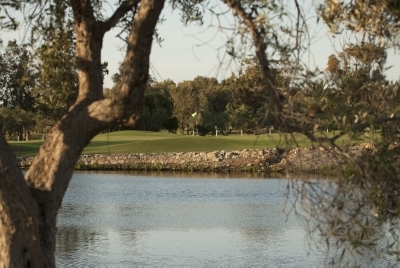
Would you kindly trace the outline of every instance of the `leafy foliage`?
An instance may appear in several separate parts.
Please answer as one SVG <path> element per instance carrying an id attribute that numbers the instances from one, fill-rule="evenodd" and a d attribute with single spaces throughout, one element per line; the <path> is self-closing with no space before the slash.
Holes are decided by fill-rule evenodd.
<path id="1" fill-rule="evenodd" d="M 367 34 L 369 35 L 364 35 L 365 41 L 371 41 L 368 39 L 378 37 L 383 42 L 390 42 L 396 45 L 399 45 L 400 5 L 398 1 L 394 0 L 370 1 L 372 0 L 345 1 L 325 0 L 318 9 L 321 17 L 331 29 L 331 31 L 337 33 L 345 29 L 349 30 L 356 33 Z"/>
<path id="2" fill-rule="evenodd" d="M 75 60 L 75 40 L 73 32 L 70 26 L 71 22 L 65 20 L 65 15 L 62 15 L 62 10 L 56 11 L 59 16 L 55 17 L 51 17 L 50 23 L 52 27 L 51 31 L 48 31 L 45 37 L 45 43 L 39 48 L 37 58 L 37 75 L 36 84 L 33 93 L 35 96 L 37 107 L 42 114 L 49 115 L 55 120 L 60 118 L 76 100 L 78 89 L 78 75 Z"/>
<path id="3" fill-rule="evenodd" d="M 21 107 L 22 109 L 29 110 L 33 110 L 33 99 L 31 93 L 34 83 L 34 79 L 33 70 L 31 66 L 31 57 L 25 45 L 19 46 L 15 40 L 9 42 L 4 54 L 0 54 L 0 66 L 1 70 L 0 77 L 0 99 L 5 107 Z"/>
<path id="4" fill-rule="evenodd" d="M 35 125 L 34 114 L 30 111 L 26 111 L 19 107 L 14 108 L 16 109 L 10 109 L 3 106 L 0 110 L 0 132 L 4 134 L 8 139 L 13 140 L 22 140 L 24 133 L 27 141 L 29 138 L 29 132 L 33 130 Z"/>

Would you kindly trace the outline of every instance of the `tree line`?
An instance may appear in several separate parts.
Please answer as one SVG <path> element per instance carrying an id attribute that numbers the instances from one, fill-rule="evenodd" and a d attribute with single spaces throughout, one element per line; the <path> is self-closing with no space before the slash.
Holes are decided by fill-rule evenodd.
<path id="1" fill-rule="evenodd" d="M 217 133 L 228 135 L 234 131 L 259 134 L 272 129 L 278 129 L 277 123 L 273 115 L 268 113 L 269 103 L 263 91 L 262 75 L 259 64 L 255 58 L 242 59 L 240 71 L 219 82 L 216 78 L 199 76 L 193 79 L 176 83 L 169 79 L 158 82 L 151 77 L 147 83 L 141 120 L 136 129 L 150 131 L 166 131 L 174 133 L 205 135 Z M 305 83 L 297 84 L 281 68 L 273 68 L 280 99 L 289 103 L 293 108 L 292 124 L 318 121 L 317 129 L 315 124 L 308 126 L 314 130 L 341 130 L 352 126 L 345 121 L 360 120 L 368 120 L 397 114 L 400 110 L 399 83 L 387 81 L 385 74 L 386 48 L 372 43 L 348 44 L 340 53 L 328 56 L 326 70 L 318 75 L 313 74 Z M 33 134 L 35 138 L 42 138 L 70 107 L 77 97 L 78 73 L 75 65 L 73 35 L 69 35 L 62 47 L 44 45 L 35 56 L 29 52 L 27 45 L 18 45 L 16 41 L 10 41 L 4 53 L 0 53 L 1 82 L 0 99 L 0 129 L 8 139 L 29 140 Z M 104 97 L 111 98 L 121 85 L 121 65 L 119 72 L 112 75 L 113 88 L 104 88 Z M 392 139 L 398 130 L 396 124 L 388 123 L 377 126 L 386 139 Z M 58 54 L 62 54 L 62 64 L 53 61 Z M 108 74 L 107 63 L 103 63 L 103 76 Z M 124 128 L 117 125 L 106 131 Z M 369 126 L 365 130 L 375 130 Z"/>
<path id="2" fill-rule="evenodd" d="M 75 102 L 78 90 L 78 74 L 75 62 L 75 52 L 72 31 L 63 32 L 61 28 L 53 37 L 47 36 L 50 40 L 48 44 L 43 45 L 33 54 L 27 44 L 19 45 L 15 40 L 9 41 L 4 52 L 0 54 L 0 129 L 7 139 L 17 140 L 30 139 L 31 134 L 35 134 L 36 139 L 41 139 L 68 110 L 71 105 Z"/>

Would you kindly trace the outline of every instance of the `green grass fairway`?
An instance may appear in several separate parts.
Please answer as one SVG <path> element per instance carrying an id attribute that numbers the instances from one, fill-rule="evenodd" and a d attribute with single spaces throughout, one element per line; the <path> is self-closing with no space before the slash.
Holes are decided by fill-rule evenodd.
<path id="1" fill-rule="evenodd" d="M 13 141 L 9 142 L 9 144 L 11 147 L 11 149 L 15 155 L 16 156 L 30 156 L 38 154 L 39 148 L 43 142 L 44 141 L 28 141 L 18 142 Z"/>
<path id="2" fill-rule="evenodd" d="M 223 150 L 236 150 L 260 148 L 283 147 L 303 147 L 312 145 L 310 141 L 302 135 L 298 134 L 290 134 L 286 135 L 287 143 L 285 141 L 285 136 L 275 133 L 270 136 L 266 134 L 260 135 L 246 135 L 242 136 L 238 135 L 220 136 L 216 137 L 212 136 L 205 136 L 207 137 L 155 132 L 131 131 L 120 131 L 107 134 L 100 134 L 93 138 L 89 145 L 84 149 L 83 154 L 101 154 L 140 153 L 182 152 L 191 152 L 189 151 L 201 152 Z M 9 142 L 15 155 L 26 156 L 36 155 L 43 141 L 24 141 L 22 142 Z M 351 143 L 373 142 L 373 138 L 379 134 L 370 137 L 364 136 L 360 139 Z M 349 144 L 350 138 L 346 136 L 338 140 L 337 145 Z"/>

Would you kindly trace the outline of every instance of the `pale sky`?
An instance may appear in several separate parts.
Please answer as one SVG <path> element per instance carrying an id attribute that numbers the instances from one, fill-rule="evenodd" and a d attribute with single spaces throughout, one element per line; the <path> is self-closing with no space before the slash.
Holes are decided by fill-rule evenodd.
<path id="1" fill-rule="evenodd" d="M 234 64 L 227 66 L 219 67 L 220 60 L 223 50 L 218 51 L 225 43 L 226 39 L 223 33 L 218 33 L 216 27 L 209 26 L 217 24 L 215 18 L 206 17 L 204 26 L 192 25 L 185 27 L 180 21 L 179 11 L 172 12 L 168 6 L 161 14 L 167 19 L 164 23 L 158 26 L 159 33 L 164 40 L 161 45 L 154 44 L 152 48 L 151 61 L 151 74 L 158 81 L 170 79 L 177 83 L 186 80 L 191 80 L 197 76 L 217 77 L 219 81 L 230 76 L 231 73 L 238 71 L 238 66 Z M 318 66 L 320 70 L 324 70 L 329 56 L 336 53 L 335 46 L 338 52 L 342 51 L 341 46 L 345 38 L 338 37 L 332 38 L 327 28 L 321 21 L 317 26 L 314 19 L 310 18 L 314 38 L 310 50 L 310 58 L 307 53 L 303 59 L 305 63 L 312 67 Z M 102 60 L 109 63 L 110 74 L 105 81 L 105 87 L 112 87 L 111 75 L 117 71 L 118 64 L 123 58 L 122 51 L 115 50 L 115 47 L 122 47 L 122 42 L 114 37 L 115 33 L 111 32 L 106 35 L 103 49 Z M 388 51 L 387 67 L 394 66 L 385 73 L 389 80 L 396 81 L 400 76 L 399 52 Z M 314 12 L 310 7 L 307 15 Z"/>
<path id="2" fill-rule="evenodd" d="M 156 43 L 153 45 L 151 57 L 151 74 L 157 81 L 161 81 L 165 79 L 171 79 L 176 83 L 186 80 L 191 80 L 197 76 L 217 77 L 219 81 L 229 76 L 233 72 L 238 71 L 238 66 L 234 64 L 219 66 L 224 50 L 217 50 L 223 47 L 226 41 L 226 37 L 223 32 L 219 32 L 216 26 L 217 22 L 215 18 L 207 16 L 203 27 L 192 25 L 185 27 L 180 21 L 179 11 L 172 12 L 168 4 L 162 14 L 167 19 L 164 23 L 158 26 L 159 33 L 164 40 L 160 46 Z M 312 43 L 310 50 L 310 57 L 307 53 L 303 59 L 311 67 L 318 66 L 321 70 L 325 69 L 329 55 L 336 53 L 334 46 L 336 46 L 337 51 L 341 51 L 341 43 L 345 39 L 337 37 L 332 39 L 327 29 L 321 21 L 317 26 L 315 23 L 315 18 L 311 18 L 310 23 L 314 37 Z M 108 61 L 110 74 L 105 79 L 105 87 L 112 87 L 111 75 L 118 71 L 118 63 L 122 61 L 125 50 L 118 50 L 123 46 L 123 42 L 119 39 L 115 37 L 117 31 L 111 31 L 105 35 L 103 47 L 102 61 Z M 397 80 L 400 76 L 399 54 L 389 50 L 387 66 L 393 66 L 386 74 L 389 80 Z M 13 39 L 21 40 L 21 33 L 13 33 L 1 32 L 0 35 L 3 41 L 3 49 L 7 44 L 8 40 Z M 309 17 L 313 16 L 313 9 L 310 7 L 306 12 Z M 226 16 L 224 24 L 229 23 L 229 16 Z M 223 7 L 221 3 L 216 9 Z M 227 63 L 227 58 L 223 63 Z"/>

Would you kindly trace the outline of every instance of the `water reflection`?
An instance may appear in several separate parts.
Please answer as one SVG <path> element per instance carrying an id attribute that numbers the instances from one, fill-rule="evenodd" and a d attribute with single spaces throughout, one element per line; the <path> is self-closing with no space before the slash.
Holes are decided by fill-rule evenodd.
<path id="1" fill-rule="evenodd" d="M 93 175 L 97 174 L 104 175 L 134 176 L 145 177 L 172 178 L 183 178 L 188 179 L 192 178 L 211 179 L 231 179 L 235 178 L 246 179 L 268 179 L 287 178 L 287 175 L 280 173 L 276 173 L 250 172 L 246 173 L 238 172 L 217 172 L 207 171 L 203 172 L 173 171 L 119 171 L 76 171 L 75 174 L 80 174 Z M 311 174 L 306 175 L 315 178 L 321 178 L 321 175 Z"/>
<path id="2" fill-rule="evenodd" d="M 260 174 L 253 174 L 246 179 L 230 174 L 211 174 L 206 178 L 200 178 L 199 174 L 165 173 L 160 174 L 115 172 L 106 173 L 90 172 L 75 173 L 59 213 L 56 252 L 57 265 L 222 265 L 323 265 L 325 256 L 318 252 L 312 252 L 308 255 L 308 249 L 304 239 L 304 231 L 293 216 L 287 217 L 282 211 L 286 200 L 285 195 L 286 180 L 278 179 L 266 179 Z"/>

